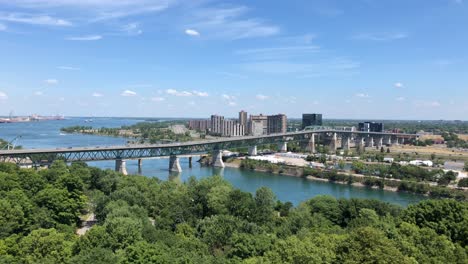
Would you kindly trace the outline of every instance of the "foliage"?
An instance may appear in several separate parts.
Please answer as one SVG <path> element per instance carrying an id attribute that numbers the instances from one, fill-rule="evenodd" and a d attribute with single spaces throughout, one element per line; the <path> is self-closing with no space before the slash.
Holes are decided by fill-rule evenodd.
<path id="1" fill-rule="evenodd" d="M 273 192 L 265 187 L 259 188 L 254 195 L 235 188 L 221 177 L 217 176 L 200 179 L 191 178 L 185 183 L 165 182 L 141 176 L 124 176 L 109 170 L 103 171 L 79 162 L 68 166 L 62 162 L 57 162 L 48 169 L 39 172 L 0 163 L 0 263 L 466 263 L 468 251 L 468 203 L 449 199 L 443 200 L 428 200 L 404 208 L 375 200 L 349 199 L 337 199 L 327 196 L 317 196 L 296 206 L 288 202 L 277 201 Z M 74 230 L 79 223 L 78 217 L 85 209 L 93 210 L 99 222 L 83 236 L 74 235 Z M 310 169 L 314 173 L 338 180 L 342 180 L 336 172 L 324 173 Z"/>

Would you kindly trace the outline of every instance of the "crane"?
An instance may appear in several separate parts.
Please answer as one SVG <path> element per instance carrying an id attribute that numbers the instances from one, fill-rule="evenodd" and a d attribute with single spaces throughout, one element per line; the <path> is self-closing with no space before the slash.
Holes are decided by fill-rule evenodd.
<path id="1" fill-rule="evenodd" d="M 19 135 L 18 135 L 5 145 L 2 149 L 2 150 L 7 149 L 7 150 L 14 149 L 15 149 L 17 141 L 19 141 L 17 140 L 23 136 Z"/>

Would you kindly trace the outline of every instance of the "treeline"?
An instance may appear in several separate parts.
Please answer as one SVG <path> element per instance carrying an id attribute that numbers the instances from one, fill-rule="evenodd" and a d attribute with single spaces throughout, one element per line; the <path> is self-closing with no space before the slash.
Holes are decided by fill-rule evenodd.
<path id="1" fill-rule="evenodd" d="M 175 142 L 183 142 L 193 140 L 189 132 L 181 134 L 177 134 L 172 131 L 171 126 L 176 125 L 185 125 L 185 121 L 165 121 L 163 122 L 142 122 L 129 126 L 123 126 L 119 128 L 108 128 L 104 127 L 95 129 L 89 126 L 74 126 L 61 128 L 61 131 L 67 133 L 82 133 L 112 136 L 119 136 L 133 138 L 137 138 L 140 144 L 148 142 L 152 144 L 158 143 Z"/>
<path id="2" fill-rule="evenodd" d="M 465 263 L 468 258 L 468 203 L 454 200 L 427 200 L 404 209 L 398 206 L 374 200 L 348 199 L 337 199 L 326 196 L 319 196 L 306 201 L 295 207 L 290 203 L 279 202 L 270 189 L 261 187 L 254 195 L 239 190 L 217 175 L 199 180 L 191 178 L 184 184 L 139 176 L 124 176 L 109 170 L 105 171 L 88 167 L 80 162 L 67 167 L 63 162 L 56 162 L 47 170 L 39 171 L 18 169 L 12 164 L 0 164 L 0 263 L 219 263 Z M 85 208 L 93 210 L 97 218 L 97 224 L 81 237 L 74 234 L 79 215 L 84 213 Z"/>
<path id="3" fill-rule="evenodd" d="M 463 140 L 459 138 L 457 134 L 451 133 L 447 133 L 445 132 L 441 134 L 448 148 L 468 148 L 468 141 Z"/>
<path id="4" fill-rule="evenodd" d="M 10 148 L 12 147 L 9 143 L 9 142 L 4 140 L 0 138 L 0 150 L 7 149 L 10 147 Z M 19 146 L 15 146 L 14 149 L 20 149 L 23 147 Z"/>

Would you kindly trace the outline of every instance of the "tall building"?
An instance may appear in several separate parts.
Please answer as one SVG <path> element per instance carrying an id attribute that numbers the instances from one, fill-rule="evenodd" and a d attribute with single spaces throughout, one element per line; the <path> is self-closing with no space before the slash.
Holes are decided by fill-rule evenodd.
<path id="1" fill-rule="evenodd" d="M 322 114 L 303 114 L 302 117 L 302 129 L 304 129 L 309 126 L 321 126 L 323 125 L 322 118 Z"/>
<path id="2" fill-rule="evenodd" d="M 261 114 L 259 115 L 251 115 L 250 117 L 248 134 L 255 136 L 266 135 L 268 132 L 268 117 Z"/>
<path id="3" fill-rule="evenodd" d="M 358 130 L 364 132 L 383 132 L 384 130 L 384 125 L 383 123 L 371 122 L 363 122 L 358 124 Z"/>
<path id="4" fill-rule="evenodd" d="M 224 116 L 212 115 L 211 118 L 211 133 L 215 135 L 221 135 L 223 132 Z"/>
<path id="5" fill-rule="evenodd" d="M 239 112 L 239 124 L 244 126 L 247 127 L 247 121 L 248 123 L 247 116 L 247 112 L 246 112 L 242 110 L 242 111 Z"/>
<path id="6" fill-rule="evenodd" d="M 223 125 L 223 127 L 222 136 L 227 137 L 233 137 L 244 136 L 245 132 L 245 127 L 237 122 L 233 120 L 224 120 Z"/>
<path id="7" fill-rule="evenodd" d="M 282 114 L 277 114 L 279 115 L 272 115 L 267 117 L 267 134 L 284 133 L 288 132 L 287 131 L 287 119 L 286 115 Z"/>
<path id="8" fill-rule="evenodd" d="M 190 120 L 188 123 L 188 125 L 189 129 L 194 130 L 205 132 L 211 129 L 211 120 Z"/>

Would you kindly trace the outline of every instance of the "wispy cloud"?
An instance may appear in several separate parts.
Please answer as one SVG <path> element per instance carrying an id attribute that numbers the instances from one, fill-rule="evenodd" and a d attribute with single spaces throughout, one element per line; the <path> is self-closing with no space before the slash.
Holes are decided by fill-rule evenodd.
<path id="1" fill-rule="evenodd" d="M 405 86 L 400 82 L 398 82 L 394 84 L 394 87 L 397 88 L 402 88 Z"/>
<path id="2" fill-rule="evenodd" d="M 67 37 L 66 40 L 75 41 L 92 41 L 101 40 L 103 37 L 100 35 L 86 35 L 84 36 L 79 36 Z"/>
<path id="3" fill-rule="evenodd" d="M 382 33 L 365 33 L 357 34 L 353 36 L 353 39 L 363 40 L 378 41 L 390 41 L 404 39 L 408 37 L 408 34 L 399 32 L 392 32 L 394 33 L 388 32 L 384 32 Z"/>
<path id="4" fill-rule="evenodd" d="M 190 36 L 200 36 L 200 33 L 197 31 L 193 29 L 187 29 L 185 30 L 185 34 L 186 34 Z"/>
<path id="5" fill-rule="evenodd" d="M 401 102 L 406 100 L 406 98 L 404 97 L 397 97 L 396 100 Z"/>
<path id="6" fill-rule="evenodd" d="M 56 26 L 71 26 L 72 24 L 71 22 L 64 19 L 56 18 L 46 15 L 39 15 L 20 13 L 0 13 L 0 20 L 17 23 L 29 24 L 33 25 Z"/>
<path id="7" fill-rule="evenodd" d="M 1 23 L 0 24 L 0 31 L 6 31 L 7 30 L 7 26 Z"/>
<path id="8" fill-rule="evenodd" d="M 238 7 L 224 8 L 205 8 L 199 9 L 194 12 L 194 22 L 190 24 L 190 28 L 196 28 L 201 30 L 204 32 L 204 36 L 209 36 L 215 38 L 221 38 L 233 40 L 239 39 L 265 37 L 272 36 L 278 34 L 280 31 L 279 27 L 270 24 L 259 18 L 247 18 L 248 8 L 244 6 L 236 6 Z"/>
<path id="9" fill-rule="evenodd" d="M 236 98 L 235 96 L 226 94 L 223 94 L 221 95 L 222 99 L 227 100 L 235 100 Z"/>
<path id="10" fill-rule="evenodd" d="M 8 95 L 4 92 L 0 91 L 0 100 L 4 100 L 8 99 Z"/>
<path id="11" fill-rule="evenodd" d="M 206 97 L 210 95 L 207 93 L 207 92 L 193 91 L 193 94 L 200 97 Z"/>
<path id="12" fill-rule="evenodd" d="M 50 85 L 54 85 L 58 84 L 59 81 L 56 79 L 48 79 L 44 80 L 45 83 Z"/>
<path id="13" fill-rule="evenodd" d="M 370 95 L 365 93 L 358 93 L 354 95 L 356 96 L 354 97 L 363 98 L 370 98 Z"/>
<path id="14" fill-rule="evenodd" d="M 217 72 L 217 74 L 226 76 L 234 78 L 244 79 L 248 78 L 248 76 L 240 74 L 228 72 Z"/>
<path id="15" fill-rule="evenodd" d="M 139 23 L 135 22 L 130 23 L 126 24 L 121 27 L 122 32 L 126 33 L 128 35 L 140 35 L 144 32 L 143 31 L 140 27 Z"/>
<path id="16" fill-rule="evenodd" d="M 95 91 L 92 95 L 92 97 L 103 97 L 104 95 L 100 93 L 96 92 Z"/>
<path id="17" fill-rule="evenodd" d="M 186 97 L 194 95 L 190 92 L 186 91 L 178 91 L 174 89 L 167 89 L 166 92 L 167 94 L 180 97 Z"/>
<path id="18" fill-rule="evenodd" d="M 249 57 L 258 60 L 274 60 L 288 58 L 302 57 L 312 53 L 316 53 L 320 51 L 320 46 L 315 46 L 310 45 L 306 46 L 297 46 L 275 47 L 252 49 L 236 50 L 235 54 Z"/>
<path id="19" fill-rule="evenodd" d="M 262 94 L 257 94 L 256 97 L 256 99 L 263 101 L 268 99 L 270 97 Z"/>
<path id="20" fill-rule="evenodd" d="M 160 102 L 165 100 L 165 98 L 161 97 L 153 97 L 152 96 L 151 101 L 156 102 Z"/>
<path id="21" fill-rule="evenodd" d="M 34 95 L 38 96 L 42 96 L 44 93 L 41 91 L 37 91 L 33 93 L 35 94 Z"/>
<path id="22" fill-rule="evenodd" d="M 414 106 L 418 107 L 427 108 L 434 108 L 442 106 L 440 105 L 442 104 L 438 101 L 430 101 L 418 100 L 420 101 L 415 101 L 413 102 Z"/>
<path id="23" fill-rule="evenodd" d="M 122 92 L 121 95 L 121 96 L 128 97 L 132 97 L 137 95 L 137 93 L 133 91 L 129 90 L 126 90 Z"/>
<path id="24" fill-rule="evenodd" d="M 66 70 L 75 71 L 80 70 L 80 68 L 71 66 L 58 66 L 57 68 L 61 70 Z"/>

